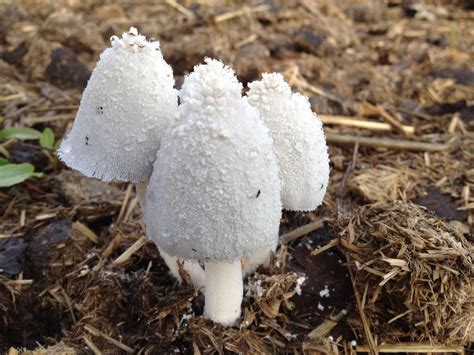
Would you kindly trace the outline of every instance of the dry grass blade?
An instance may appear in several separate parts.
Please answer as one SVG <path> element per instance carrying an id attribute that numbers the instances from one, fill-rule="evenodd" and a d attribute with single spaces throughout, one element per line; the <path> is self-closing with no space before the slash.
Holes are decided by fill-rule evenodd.
<path id="1" fill-rule="evenodd" d="M 194 19 L 195 16 L 194 16 L 193 12 L 192 12 L 182 5 L 175 0 L 166 0 L 166 3 L 177 10 L 178 11 L 185 15 L 188 19 Z"/>
<path id="2" fill-rule="evenodd" d="M 368 146 L 380 148 L 394 149 L 399 150 L 418 151 L 435 152 L 448 150 L 450 148 L 450 144 L 440 144 L 424 142 L 401 140 L 386 138 L 371 137 L 355 136 L 327 133 L 326 138 L 329 143 L 344 144 L 353 144 L 357 142 L 362 146 Z"/>
<path id="3" fill-rule="evenodd" d="M 279 237 L 279 243 L 284 244 L 288 243 L 299 238 L 312 232 L 324 226 L 325 221 L 324 219 L 320 219 L 320 220 L 315 221 L 303 226 L 296 229 Z"/>
<path id="4" fill-rule="evenodd" d="M 146 244 L 148 240 L 146 236 L 143 236 L 140 238 L 134 243 L 124 252 L 116 259 L 113 261 L 113 265 L 119 265 L 124 263 L 130 259 L 130 257 Z"/>
<path id="5" fill-rule="evenodd" d="M 334 327 L 348 314 L 347 310 L 343 310 L 340 312 L 335 316 L 329 319 L 327 319 L 321 324 L 309 333 L 308 336 L 311 339 L 318 339 L 327 336 Z"/>
<path id="6" fill-rule="evenodd" d="M 119 214 L 117 218 L 117 224 L 120 224 L 122 221 L 125 215 L 129 201 L 130 201 L 132 194 L 134 185 L 130 183 L 131 184 L 128 184 L 124 199 L 122 203 L 122 205 Z"/>
<path id="7" fill-rule="evenodd" d="M 319 114 L 318 118 L 319 116 L 324 124 L 333 125 L 338 125 L 345 126 L 354 127 L 372 130 L 388 131 L 392 131 L 394 127 L 389 124 L 380 122 L 378 122 L 365 120 L 358 118 L 346 116 L 329 115 Z M 400 127 L 406 133 L 404 134 L 411 135 L 415 133 L 415 127 L 411 126 L 404 125 Z"/>
<path id="8" fill-rule="evenodd" d="M 334 239 L 332 240 L 323 246 L 319 248 L 312 251 L 310 255 L 315 256 L 327 251 L 328 250 L 338 245 L 339 245 L 339 239 Z"/>
<path id="9" fill-rule="evenodd" d="M 353 288 L 356 301 L 357 308 L 359 313 L 362 324 L 363 330 L 366 338 L 368 342 L 368 347 L 371 354 L 377 354 L 376 348 L 376 344 L 370 328 L 369 322 L 365 313 L 364 306 L 362 303 L 361 298 L 359 291 L 356 286 L 354 276 L 351 268 L 348 265 L 349 273 L 350 277 Z M 346 255 L 349 264 L 351 262 L 350 255 Z"/>
<path id="10" fill-rule="evenodd" d="M 95 345 L 90 337 L 84 334 L 83 339 L 88 348 L 96 355 L 102 355 L 102 353 L 96 345 Z"/>
<path id="11" fill-rule="evenodd" d="M 102 332 L 96 328 L 88 324 L 86 324 L 83 328 L 91 334 L 95 336 L 104 338 L 105 340 L 123 350 L 128 353 L 133 353 L 134 351 L 133 349 L 124 344 L 117 340 Z"/>
<path id="12" fill-rule="evenodd" d="M 387 344 L 378 346 L 375 350 L 379 353 L 428 353 L 455 353 L 464 354 L 464 347 L 460 345 L 461 346 L 454 346 L 432 345 L 428 343 L 403 343 L 399 344 Z M 369 348 L 366 346 L 357 346 L 356 351 L 359 352 L 368 352 Z"/>
<path id="13" fill-rule="evenodd" d="M 238 10 L 232 11 L 219 15 L 215 17 L 215 22 L 218 23 L 230 20 L 231 19 L 244 15 L 258 12 L 262 12 L 267 11 L 270 9 L 270 5 L 265 4 L 252 7 L 244 6 L 244 7 Z"/>
<path id="14" fill-rule="evenodd" d="M 79 232 L 88 238 L 88 239 L 97 244 L 99 241 L 99 239 L 97 235 L 90 229 L 85 225 L 78 221 L 77 221 L 73 223 L 73 229 Z"/>

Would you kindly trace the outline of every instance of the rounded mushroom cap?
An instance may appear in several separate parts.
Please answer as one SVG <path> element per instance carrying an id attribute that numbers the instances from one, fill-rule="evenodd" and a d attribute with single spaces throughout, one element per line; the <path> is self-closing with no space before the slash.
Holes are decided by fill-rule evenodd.
<path id="1" fill-rule="evenodd" d="M 290 210 L 308 211 L 315 209 L 321 204 L 328 185 L 329 175 L 329 160 L 327 150 L 326 141 L 321 122 L 312 111 L 307 97 L 297 93 L 293 93 L 281 74 L 277 73 L 266 73 L 261 80 L 249 84 L 248 99 L 251 105 L 256 108 L 268 129 L 273 140 L 273 148 L 279 167 L 279 172 L 282 183 L 282 200 L 283 208 Z"/>
<path id="2" fill-rule="evenodd" d="M 232 72 L 219 61 L 207 59 L 205 65 L 196 66 L 195 71 L 185 79 L 182 93 L 184 99 L 177 112 L 179 123 L 167 131 L 162 141 L 153 172 L 147 192 L 144 218 L 148 234 L 165 252 L 180 258 L 219 261 L 233 261 L 274 244 L 278 234 L 281 213 L 280 188 L 277 164 L 272 148 L 272 141 L 258 114 L 239 93 L 240 85 Z M 213 77 L 220 88 L 213 87 Z"/>
<path id="3" fill-rule="evenodd" d="M 95 177 L 105 181 L 115 179 L 124 181 L 139 182 L 149 179 L 164 130 L 171 124 L 177 108 L 177 92 L 174 88 L 174 81 L 172 69 L 164 60 L 157 41 L 149 43 L 144 36 L 138 34 L 136 28 L 131 28 L 129 32 L 123 34 L 121 39 L 115 36 L 111 38 L 112 47 L 107 49 L 102 53 L 83 94 L 78 112 L 72 129 L 61 145 L 58 155 L 65 164 L 89 177 Z"/>

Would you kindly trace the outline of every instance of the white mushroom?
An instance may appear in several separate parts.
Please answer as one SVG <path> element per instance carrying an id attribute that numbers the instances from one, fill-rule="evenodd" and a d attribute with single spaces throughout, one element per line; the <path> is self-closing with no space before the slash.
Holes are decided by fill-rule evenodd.
<path id="1" fill-rule="evenodd" d="M 84 91 L 74 124 L 70 132 L 61 145 L 58 155 L 65 164 L 87 176 L 97 178 L 104 181 L 117 180 L 139 183 L 149 179 L 163 132 L 170 125 L 177 108 L 177 93 L 174 88 L 174 80 L 171 67 L 165 62 L 161 53 L 158 41 L 150 42 L 143 36 L 138 34 L 136 28 L 131 28 L 129 32 L 123 34 L 121 39 L 115 36 L 111 38 L 112 47 L 105 50 L 101 55 Z"/>
<path id="2" fill-rule="evenodd" d="M 261 81 L 249 83 L 248 100 L 259 112 L 272 137 L 274 143 L 273 147 L 279 166 L 279 172 L 282 182 L 282 203 L 284 209 L 299 211 L 310 211 L 315 209 L 321 204 L 327 188 L 329 177 L 329 161 L 325 136 L 320 119 L 313 113 L 308 98 L 298 93 L 293 93 L 281 74 L 277 73 L 263 74 Z"/>
<path id="3" fill-rule="evenodd" d="M 172 69 L 163 58 L 158 41 L 148 41 L 132 27 L 128 32 L 123 34 L 121 39 L 115 36 L 111 38 L 112 47 L 105 50 L 101 55 L 84 91 L 73 127 L 58 151 L 58 155 L 65 164 L 87 176 L 97 178 L 104 181 L 117 180 L 134 182 L 139 190 L 144 189 L 150 176 L 163 133 L 172 121 L 178 105 Z M 169 264 L 172 273 L 180 279 L 176 259 Z M 162 254 L 166 261 L 167 256 Z"/>
<path id="4" fill-rule="evenodd" d="M 282 183 L 282 204 L 284 209 L 299 211 L 308 211 L 316 209 L 322 202 L 329 181 L 329 161 L 325 137 L 320 119 L 312 112 L 308 98 L 298 93 L 293 93 L 281 74 L 277 73 L 262 74 L 262 80 L 250 83 L 247 95 L 250 104 L 258 110 L 263 121 L 268 128 L 273 141 L 273 149 L 278 161 L 279 173 Z M 275 248 L 270 248 L 257 253 L 249 262 L 248 272 L 253 270 L 262 260 L 266 262 Z"/>
<path id="5" fill-rule="evenodd" d="M 163 139 L 147 193 L 145 204 L 145 223 L 150 236 L 169 254 L 181 258 L 205 261 L 206 284 L 205 293 L 205 316 L 221 324 L 233 324 L 240 315 L 243 290 L 241 258 L 254 252 L 273 245 L 278 236 L 279 220 L 281 215 L 280 186 L 277 164 L 272 148 L 272 141 L 257 112 L 241 95 L 242 86 L 237 80 L 233 71 L 218 60 L 206 59 L 206 65 L 198 65 L 190 75 L 185 79 L 181 93 L 182 103 L 178 109 L 178 124 L 167 132 Z"/>

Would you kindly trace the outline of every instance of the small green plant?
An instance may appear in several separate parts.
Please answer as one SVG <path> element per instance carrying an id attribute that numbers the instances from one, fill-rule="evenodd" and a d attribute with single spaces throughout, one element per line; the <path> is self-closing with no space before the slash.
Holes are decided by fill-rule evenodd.
<path id="1" fill-rule="evenodd" d="M 54 148 L 55 139 L 53 131 L 49 128 L 45 128 L 39 139 L 40 144 L 42 148 L 46 149 L 53 150 Z"/>
<path id="2" fill-rule="evenodd" d="M 44 152 L 52 162 L 54 167 L 57 158 L 50 156 L 52 155 L 48 152 L 56 149 L 60 141 L 55 141 L 55 137 L 53 131 L 49 128 L 45 128 L 42 132 L 33 128 L 21 127 L 9 127 L 0 131 L 0 141 L 4 141 L 12 139 L 21 140 L 38 140 Z M 30 178 L 39 178 L 43 176 L 43 173 L 35 172 L 35 167 L 29 163 L 23 163 L 19 164 L 11 163 L 5 158 L 0 158 L 0 188 L 9 187 L 21 183 Z"/>
<path id="3" fill-rule="evenodd" d="M 40 138 L 42 134 L 41 132 L 35 129 L 24 127 L 9 127 L 11 128 L 6 128 L 0 131 L 0 140 L 16 139 L 21 140 L 35 140 L 40 139 Z"/>
<path id="4" fill-rule="evenodd" d="M 17 164 L 9 163 L 5 158 L 0 158 L 0 188 L 9 187 L 21 183 L 30 178 L 34 177 L 38 178 L 43 176 L 43 173 L 35 172 L 35 168 L 32 164 L 28 163 Z"/>
<path id="5" fill-rule="evenodd" d="M 22 127 L 9 127 L 11 128 L 6 128 L 0 131 L 0 140 L 7 140 L 11 139 L 24 140 L 39 140 L 40 146 L 45 149 L 52 150 L 56 149 L 59 142 L 55 141 L 55 137 L 53 131 L 49 128 L 45 128 L 42 132 L 38 130 L 32 128 Z"/>

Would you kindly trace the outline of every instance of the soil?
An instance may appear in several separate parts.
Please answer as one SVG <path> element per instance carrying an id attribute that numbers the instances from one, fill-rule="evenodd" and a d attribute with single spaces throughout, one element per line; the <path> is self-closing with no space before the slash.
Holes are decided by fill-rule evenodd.
<path id="1" fill-rule="evenodd" d="M 294 90 L 305 94 L 325 124 L 331 162 L 331 180 L 323 205 L 314 212 L 283 212 L 281 235 L 318 220 L 324 220 L 320 227 L 280 247 L 273 265 L 247 277 L 242 320 L 233 328 L 220 327 L 202 317 L 204 297 L 187 284 L 180 285 L 170 276 L 153 243 L 148 242 L 121 265 L 113 262 L 144 235 L 140 209 L 131 185 L 116 182 L 108 184 L 81 176 L 62 165 L 51 150 L 42 148 L 37 140 L 0 140 L 0 156 L 14 163 L 32 163 L 43 176 L 0 191 L 0 351 L 14 354 L 28 349 L 50 354 L 123 353 L 152 354 L 186 353 L 350 353 L 358 345 L 370 344 L 370 332 L 378 345 L 399 341 L 420 341 L 407 333 L 395 338 L 384 338 L 383 325 L 371 324 L 367 333 L 356 296 L 359 291 L 351 273 L 355 270 L 341 237 L 350 234 L 352 222 L 373 206 L 402 204 L 401 210 L 410 210 L 411 202 L 426 208 L 428 214 L 419 214 L 435 225 L 445 224 L 472 245 L 474 166 L 474 15 L 470 1 L 310 1 L 183 1 L 9 0 L 0 3 L 0 109 L 2 127 L 51 128 L 59 140 L 73 123 L 82 92 L 101 52 L 109 45 L 109 38 L 136 26 L 144 35 L 159 39 L 165 59 L 173 67 L 178 89 L 187 73 L 206 56 L 216 57 L 233 67 L 244 86 L 266 72 L 281 71 Z M 473 350 L 472 326 L 460 330 L 472 333 L 441 341 L 430 337 L 433 346 L 451 345 Z M 355 127 L 340 118 L 366 121 L 365 127 Z M 454 271 L 473 278 L 465 263 Z M 335 245 L 313 256 L 318 249 L 333 241 Z M 358 222 L 361 235 L 372 226 Z M 376 129 L 374 122 L 387 124 L 384 130 Z M 400 321 L 400 329 L 409 329 L 411 325 Z M 392 219 L 388 213 L 384 223 L 389 226 Z M 304 275 L 305 281 L 301 288 L 298 279 Z M 256 291 L 257 284 L 264 288 L 262 294 Z"/>

